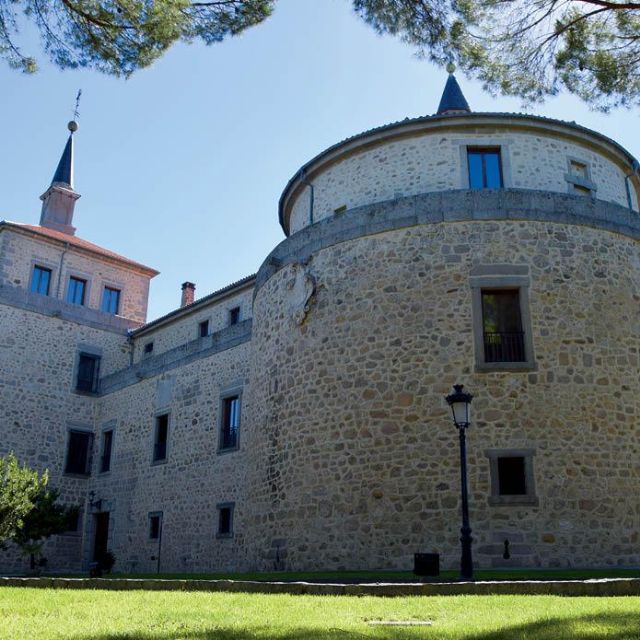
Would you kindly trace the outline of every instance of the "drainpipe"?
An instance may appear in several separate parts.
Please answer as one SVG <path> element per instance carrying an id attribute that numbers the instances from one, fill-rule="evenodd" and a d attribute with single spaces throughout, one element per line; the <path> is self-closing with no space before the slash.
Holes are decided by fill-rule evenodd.
<path id="1" fill-rule="evenodd" d="M 632 211 L 634 211 L 632 203 L 631 191 L 629 182 L 632 177 L 640 175 L 640 163 L 636 160 L 634 160 L 632 166 L 632 173 L 625 176 L 625 185 L 627 197 L 628 204 L 628 208 Z"/>
<path id="2" fill-rule="evenodd" d="M 127 332 L 127 340 L 129 348 L 129 366 L 133 366 L 134 362 L 134 342 L 131 329 L 130 328 Z"/>
<path id="3" fill-rule="evenodd" d="M 68 242 L 65 242 L 64 247 L 65 247 L 61 255 L 60 260 L 58 276 L 57 281 L 56 292 L 56 296 L 59 300 L 61 297 L 61 293 L 60 291 L 62 279 L 62 272 L 64 261 L 65 256 L 70 246 Z"/>
<path id="4" fill-rule="evenodd" d="M 306 172 L 303 168 L 300 172 L 300 178 L 303 184 L 307 185 L 310 189 L 309 220 L 310 225 L 314 224 L 314 219 L 313 215 L 314 211 L 314 186 L 307 178 Z"/>

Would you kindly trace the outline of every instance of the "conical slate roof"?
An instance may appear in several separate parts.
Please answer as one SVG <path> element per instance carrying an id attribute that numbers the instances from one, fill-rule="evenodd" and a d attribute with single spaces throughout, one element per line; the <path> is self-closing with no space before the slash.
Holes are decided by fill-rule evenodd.
<path id="1" fill-rule="evenodd" d="M 70 134 L 52 180 L 52 184 L 57 183 L 64 183 L 73 189 L 73 135 Z"/>
<path id="2" fill-rule="evenodd" d="M 442 97 L 438 108 L 437 115 L 441 115 L 449 113 L 472 112 L 453 73 L 450 73 L 446 83 Z"/>

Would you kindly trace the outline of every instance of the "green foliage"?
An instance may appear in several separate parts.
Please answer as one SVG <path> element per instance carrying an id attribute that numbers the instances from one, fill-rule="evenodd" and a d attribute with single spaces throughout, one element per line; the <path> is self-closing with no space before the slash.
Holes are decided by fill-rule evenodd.
<path id="1" fill-rule="evenodd" d="M 31 568 L 35 570 L 35 557 L 40 554 L 44 541 L 50 536 L 61 533 L 70 529 L 72 525 L 77 519 L 79 508 L 75 506 L 69 506 L 58 504 L 59 493 L 58 489 L 48 490 L 42 486 L 33 499 L 33 508 L 24 518 L 23 525 L 14 534 L 11 539 L 18 545 L 25 555 L 31 556 Z"/>
<path id="2" fill-rule="evenodd" d="M 40 478 L 37 472 L 26 467 L 20 467 L 15 455 L 11 453 L 4 457 L 0 458 L 0 544 L 11 538 L 23 527 L 25 519 L 33 508 L 36 497 L 46 486 L 48 477 L 46 473 Z"/>
<path id="3" fill-rule="evenodd" d="M 186 0 L 0 0 L 0 55 L 13 67 L 32 73 L 37 67 L 35 59 L 24 54 L 16 43 L 19 18 L 24 17 L 37 27 L 45 50 L 53 62 L 61 68 L 90 67 L 109 74 L 127 76 L 138 69 L 147 67 L 177 41 L 188 42 L 199 38 L 207 44 L 221 41 L 263 21 L 270 15 L 275 0 L 225 0 L 194 2 Z"/>
<path id="4" fill-rule="evenodd" d="M 630 2 L 602 0 L 353 0 L 354 10 L 379 33 L 395 35 L 418 50 L 419 54 L 441 65 L 453 61 L 470 76 L 480 79 L 489 92 L 521 97 L 528 103 L 540 101 L 564 88 L 577 95 L 594 107 L 607 112 L 611 107 L 640 105 L 640 0 Z"/>

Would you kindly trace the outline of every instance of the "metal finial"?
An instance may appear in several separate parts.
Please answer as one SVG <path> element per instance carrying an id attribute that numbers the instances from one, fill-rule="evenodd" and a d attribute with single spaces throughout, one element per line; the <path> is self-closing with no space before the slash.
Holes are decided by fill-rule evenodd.
<path id="1" fill-rule="evenodd" d="M 446 67 L 446 69 L 449 74 L 453 74 L 454 73 L 456 69 L 456 65 L 452 62 L 449 62 Z"/>
<path id="2" fill-rule="evenodd" d="M 72 134 L 78 130 L 79 126 L 77 121 L 79 118 L 79 105 L 82 93 L 82 90 L 80 89 L 77 94 L 76 98 L 74 111 L 73 116 L 73 120 L 68 123 L 68 129 Z"/>

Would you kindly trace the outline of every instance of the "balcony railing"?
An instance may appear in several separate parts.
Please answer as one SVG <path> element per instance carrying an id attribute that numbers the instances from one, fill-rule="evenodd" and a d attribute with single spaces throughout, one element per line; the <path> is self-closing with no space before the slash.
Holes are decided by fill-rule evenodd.
<path id="1" fill-rule="evenodd" d="M 524 336 L 524 332 L 500 332 L 490 333 L 484 332 L 484 346 L 485 362 L 524 362 L 526 359 L 525 355 Z"/>

